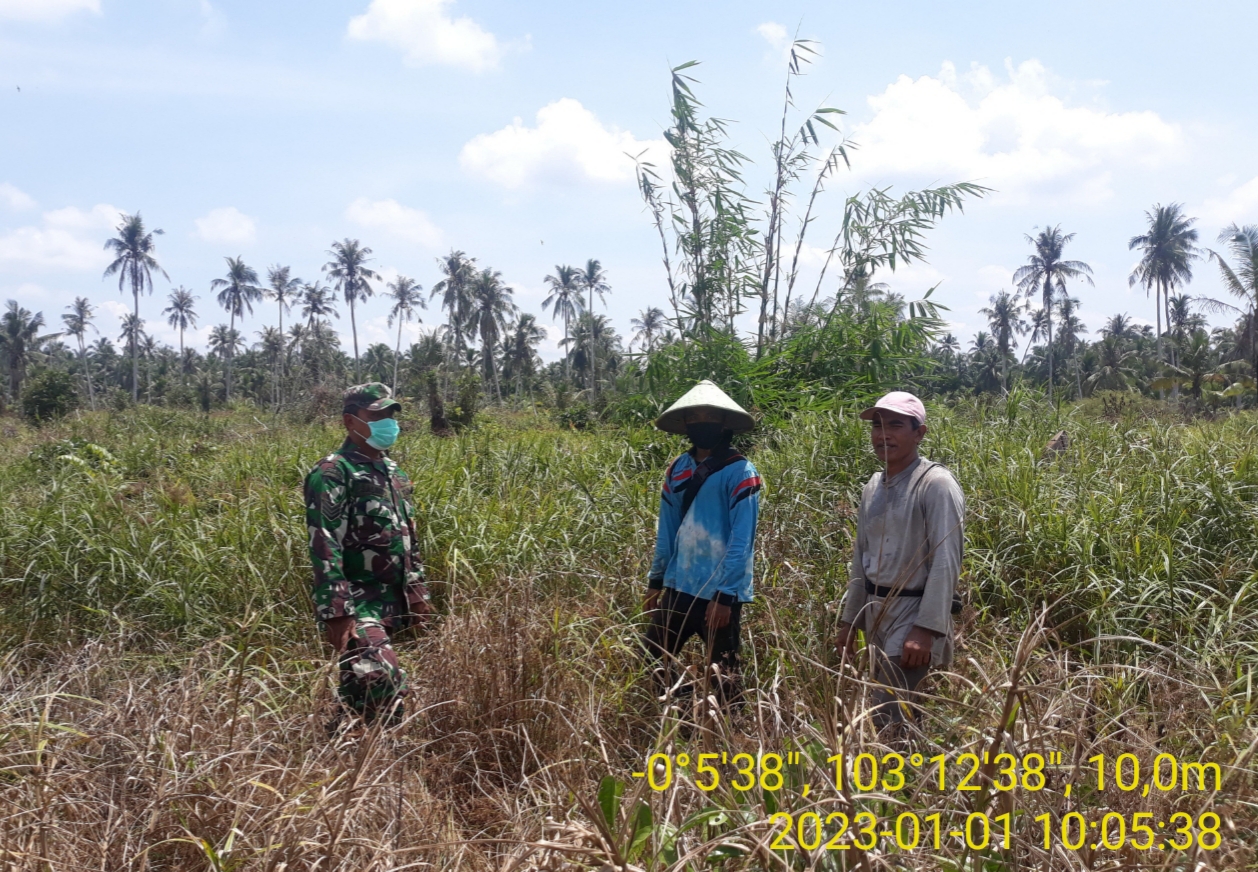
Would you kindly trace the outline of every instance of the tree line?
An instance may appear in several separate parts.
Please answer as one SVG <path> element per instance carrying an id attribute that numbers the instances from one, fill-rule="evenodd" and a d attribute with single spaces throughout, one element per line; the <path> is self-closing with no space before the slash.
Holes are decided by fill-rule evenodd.
<path id="1" fill-rule="evenodd" d="M 138 214 L 124 216 L 106 247 L 115 257 L 105 272 L 134 303 L 115 345 L 107 336 L 89 342 L 95 310 L 86 297 L 74 300 L 56 333 L 45 333 L 45 319 L 11 301 L 0 321 L 0 341 L 10 402 L 22 398 L 29 367 L 39 369 L 40 395 L 62 397 L 58 405 L 140 402 L 202 406 L 248 401 L 278 409 L 330 399 L 347 381 L 382 380 L 406 396 L 426 397 L 436 428 L 449 402 L 457 425 L 481 402 L 552 407 L 574 424 L 609 414 L 644 420 L 699 378 L 715 378 L 741 402 L 770 417 L 840 405 L 896 385 L 934 394 L 1006 392 L 1016 383 L 1037 385 L 1055 399 L 1083 398 L 1099 391 L 1136 391 L 1205 405 L 1253 403 L 1258 365 L 1258 226 L 1231 224 L 1218 235 L 1217 250 L 1201 246 L 1196 223 L 1179 204 L 1155 205 L 1128 246 L 1141 257 L 1129 280 L 1153 298 L 1154 327 L 1136 327 L 1127 313 L 1115 314 L 1092 341 L 1078 316 L 1081 288 L 1093 284 L 1090 265 L 1066 256 L 1075 235 L 1049 225 L 1026 237 L 1032 253 L 982 312 L 988 323 L 965 350 L 948 330 L 932 291 L 910 301 L 892 289 L 897 268 L 926 259 L 928 232 L 990 189 L 965 181 L 896 194 L 888 187 L 860 191 L 844 198 L 819 271 L 806 278 L 800 264 L 807 238 L 818 230 L 828 189 L 850 162 L 855 146 L 839 129 L 842 110 L 825 106 L 799 113 L 796 93 L 817 47 L 807 40 L 795 40 L 789 55 L 778 138 L 770 144 L 766 186 L 756 192 L 747 179 L 757 162 L 729 143 L 729 121 L 707 115 L 696 93 L 695 61 L 671 69 L 667 162 L 659 166 L 638 155 L 636 183 L 660 243 L 663 300 L 638 312 L 628 348 L 594 301 L 605 302 L 611 283 L 600 260 L 554 267 L 542 308 L 563 329 L 562 359 L 544 366 L 536 351 L 546 334 L 536 315 L 520 311 L 502 274 L 457 249 L 438 259 L 439 278 L 428 291 L 406 275 L 384 283 L 369 248 L 353 238 L 332 243 L 316 281 L 298 279 L 288 266 L 270 266 L 264 279 L 240 257 L 226 257 L 226 271 L 208 287 L 228 319 L 211 330 L 206 354 L 184 346 L 184 332 L 199 325 L 198 295 L 181 285 L 171 291 L 161 317 L 180 334 L 178 350 L 155 342 L 140 316 L 139 301 L 160 274 L 155 237 Z M 386 299 L 395 340 L 359 349 L 358 307 L 377 293 Z M 1216 265 L 1231 301 L 1189 295 L 1186 289 L 1203 260 Z M 404 349 L 401 333 L 432 302 L 444 319 Z M 275 318 L 248 343 L 240 327 L 264 301 L 275 305 Z M 352 347 L 347 353 L 331 324 L 347 309 Z M 1235 315 L 1234 327 L 1207 330 L 1206 312 Z M 827 130 L 838 140 L 822 145 Z"/>
<path id="2" fill-rule="evenodd" d="M 1197 405 L 1239 405 L 1254 400 L 1258 355 L 1255 314 L 1258 303 L 1258 225 L 1228 225 L 1216 236 L 1219 250 L 1200 246 L 1199 232 L 1181 204 L 1156 205 L 1146 213 L 1146 228 L 1129 240 L 1129 248 L 1141 256 L 1129 277 L 1130 286 L 1143 287 L 1154 303 L 1154 324 L 1137 326 L 1126 312 L 1110 316 L 1093 342 L 1084 338 L 1088 332 L 1077 315 L 1080 303 L 1067 284 L 1092 284 L 1089 264 L 1065 258 L 1065 249 L 1074 237 L 1054 225 L 1026 238 L 1034 249 L 1026 264 L 1013 273 L 1014 288 L 994 294 L 982 311 L 988 329 L 978 332 L 967 350 L 949 333 L 939 338 L 932 350 L 940 390 L 1006 391 L 1015 379 L 1081 399 L 1098 391 L 1135 391 L 1178 399 L 1186 392 Z M 1214 263 L 1232 301 L 1191 295 L 1185 290 L 1200 262 Z M 1237 318 L 1232 326 L 1209 329 L 1205 314 L 1228 313 Z M 1026 343 L 1019 357 L 1017 348 L 1025 336 Z"/>
<path id="3" fill-rule="evenodd" d="M 372 250 L 354 238 L 333 242 L 316 281 L 297 277 L 290 266 L 272 265 L 263 277 L 241 257 L 226 257 L 224 275 L 209 282 L 209 292 L 228 318 L 211 329 L 205 354 L 184 344 L 187 331 L 197 329 L 205 315 L 198 294 L 181 284 L 170 290 L 160 315 L 179 336 L 177 349 L 154 340 L 140 312 L 140 298 L 153 293 L 155 276 L 170 279 L 158 260 L 157 230 L 148 230 L 141 214 L 124 215 L 104 247 L 115 256 L 104 273 L 133 304 L 115 341 L 96 330 L 96 307 L 88 297 L 77 297 L 61 317 L 61 329 L 48 333 L 45 316 L 10 301 L 0 321 L 0 340 L 10 402 L 21 402 L 29 370 L 70 375 L 56 382 L 79 396 L 61 398 L 58 407 L 141 402 L 211 407 L 245 401 L 279 409 L 311 401 L 312 395 L 334 393 L 349 381 L 379 380 L 406 394 L 423 395 L 429 373 L 441 373 L 441 393 L 468 395 L 469 376 L 473 392 L 499 403 L 542 395 L 561 405 L 578 394 L 597 398 L 601 384 L 621 373 L 627 351 L 606 316 L 595 311 L 595 298 L 604 303 L 611 287 L 607 272 L 596 258 L 581 266 L 559 265 L 545 279 L 549 292 L 542 307 L 563 325 L 563 360 L 544 366 L 537 351 L 546 334 L 536 315 L 521 311 L 502 273 L 455 249 L 436 261 L 440 277 L 426 294 L 418 281 L 401 274 L 386 283 L 375 267 Z M 388 305 L 387 326 L 396 329 L 394 344 L 376 343 L 360 351 L 357 318 L 363 302 L 381 295 Z M 444 321 L 403 348 L 403 325 L 420 320 L 431 302 L 444 313 Z M 660 310 L 649 309 L 641 315 L 637 339 L 651 346 L 664 332 Z M 272 323 L 262 326 L 248 343 L 242 324 L 274 305 Z M 332 322 L 348 311 L 352 348 L 347 353 Z"/>

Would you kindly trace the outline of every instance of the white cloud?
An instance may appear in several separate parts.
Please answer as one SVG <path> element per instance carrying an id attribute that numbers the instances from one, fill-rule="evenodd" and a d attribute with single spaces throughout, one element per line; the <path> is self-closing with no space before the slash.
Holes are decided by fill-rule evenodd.
<path id="1" fill-rule="evenodd" d="M 200 33 L 203 38 L 215 39 L 223 35 L 226 30 L 226 22 L 220 10 L 207 0 L 199 0 L 199 10 L 201 21 Z"/>
<path id="2" fill-rule="evenodd" d="M 789 40 L 787 30 L 783 25 L 770 21 L 758 25 L 756 29 L 757 33 L 765 39 L 774 50 L 782 50 L 789 45 Z"/>
<path id="3" fill-rule="evenodd" d="M 1196 213 L 1200 215 L 1204 228 L 1202 234 L 1204 238 L 1218 228 L 1234 223 L 1241 225 L 1258 223 L 1258 176 L 1219 198 L 1208 198 Z"/>
<path id="4" fill-rule="evenodd" d="M 36 267 L 48 267 L 78 270 L 103 269 L 111 260 L 103 248 L 103 242 L 113 231 L 122 213 L 116 207 L 100 204 L 87 211 L 72 207 L 44 212 L 42 225 L 21 227 L 0 235 L 0 261 Z"/>
<path id="5" fill-rule="evenodd" d="M 214 243 L 243 245 L 252 243 L 256 236 L 256 221 L 233 207 L 220 207 L 212 210 L 204 216 L 195 220 L 196 230 L 194 235 L 205 241 Z"/>
<path id="6" fill-rule="evenodd" d="M 604 126 L 593 113 L 572 98 L 563 98 L 545 106 L 536 113 L 536 126 L 529 127 L 518 117 L 509 125 L 492 133 L 478 135 L 466 144 L 460 152 L 459 161 L 465 170 L 514 190 L 538 182 L 573 182 L 588 181 L 615 183 L 632 181 L 634 174 L 633 156 L 645 151 L 657 152 L 654 162 L 659 163 L 666 146 L 662 140 L 638 140 L 630 132 Z"/>
<path id="7" fill-rule="evenodd" d="M 127 315 L 132 314 L 132 309 L 129 304 L 116 300 L 110 299 L 101 300 L 96 304 L 100 310 L 114 317 L 120 323 Z"/>
<path id="8" fill-rule="evenodd" d="M 925 261 L 917 261 L 905 266 L 901 266 L 893 272 L 889 270 L 880 270 L 874 274 L 874 280 L 888 284 L 892 291 L 900 294 L 910 301 L 918 300 L 929 290 L 938 286 L 945 286 L 946 275 L 938 269 Z"/>
<path id="9" fill-rule="evenodd" d="M 946 62 L 938 76 L 901 77 L 881 93 L 867 98 L 874 117 L 854 130 L 853 137 L 860 146 L 852 161 L 859 175 L 916 174 L 944 180 L 975 180 L 1019 199 L 1057 195 L 1092 203 L 1112 196 L 1112 175 L 1126 167 L 1159 168 L 1185 154 L 1184 131 L 1150 111 L 1115 113 L 1084 106 L 1070 106 L 1050 92 L 1050 77 L 1039 61 L 1029 60 L 1016 67 L 1006 60 L 1007 81 L 1000 81 L 985 67 L 977 65 L 960 76 L 953 65 Z"/>
<path id="10" fill-rule="evenodd" d="M 563 359 L 567 350 L 560 344 L 563 339 L 563 329 L 561 325 L 538 323 L 544 333 L 544 337 L 537 347 L 538 354 L 544 361 L 549 362 Z"/>
<path id="11" fill-rule="evenodd" d="M 18 211 L 34 208 L 36 204 L 35 200 L 21 190 L 9 183 L 0 183 L 0 200 L 9 210 Z"/>
<path id="12" fill-rule="evenodd" d="M 444 236 L 442 232 L 424 212 L 401 204 L 392 199 L 373 201 L 362 196 L 351 203 L 345 213 L 347 219 L 365 228 L 381 230 L 428 248 L 437 248 L 443 244 Z"/>
<path id="13" fill-rule="evenodd" d="M 101 13 L 100 0 L 0 0 L 0 19 L 6 19 L 37 22 L 52 22 L 78 11 L 89 11 L 99 15 Z"/>
<path id="14" fill-rule="evenodd" d="M 467 17 L 451 18 L 447 11 L 455 0 L 373 0 L 366 12 L 351 19 L 347 35 L 355 40 L 378 41 L 406 51 L 405 62 L 413 66 L 437 64 L 461 67 L 476 72 L 494 68 L 498 63 L 502 50 L 495 36 Z"/>
<path id="15" fill-rule="evenodd" d="M 398 340 L 399 322 L 395 321 L 389 326 L 387 315 L 359 319 L 359 341 L 360 353 L 365 351 L 371 344 L 384 343 L 391 349 L 395 348 Z M 425 333 L 431 330 L 414 319 L 424 317 L 425 313 L 421 310 L 414 313 L 410 322 L 401 323 L 401 346 L 404 352 L 411 345 L 419 341 Z M 346 329 L 342 338 L 345 348 L 352 353 L 352 334 Z"/>
<path id="16" fill-rule="evenodd" d="M 977 272 L 977 276 L 984 290 L 976 292 L 985 300 L 989 294 L 1004 290 L 1013 290 L 1013 284 L 1012 279 L 1013 271 L 1005 267 L 997 265 L 989 265 L 981 267 Z"/>

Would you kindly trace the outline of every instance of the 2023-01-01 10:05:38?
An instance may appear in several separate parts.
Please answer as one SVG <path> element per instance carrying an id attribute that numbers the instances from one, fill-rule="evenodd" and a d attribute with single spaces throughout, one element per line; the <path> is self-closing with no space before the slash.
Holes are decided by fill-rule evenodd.
<path id="1" fill-rule="evenodd" d="M 1221 817 L 1208 810 L 1196 818 L 1185 812 L 1175 812 L 1165 820 L 1155 820 L 1152 812 L 1137 812 L 1129 816 L 1111 810 L 1090 821 L 1081 812 L 1069 812 L 1056 821 L 1049 812 L 1025 820 L 1026 816 L 1008 812 L 990 817 L 981 811 L 968 814 L 935 812 L 927 814 L 909 811 L 892 818 L 882 818 L 870 811 L 861 811 L 850 817 L 841 811 L 826 814 L 810 811 L 797 814 L 778 812 L 768 819 L 775 830 L 768 847 L 774 851 L 874 849 L 881 840 L 885 847 L 908 851 L 927 846 L 939 851 L 946 839 L 960 843 L 977 852 L 993 847 L 1009 850 L 1017 838 L 1037 838 L 1043 848 L 1048 850 L 1056 843 L 1070 850 L 1090 849 L 1116 851 L 1127 848 L 1143 851 L 1186 851 L 1194 846 L 1210 852 L 1222 846 Z"/>

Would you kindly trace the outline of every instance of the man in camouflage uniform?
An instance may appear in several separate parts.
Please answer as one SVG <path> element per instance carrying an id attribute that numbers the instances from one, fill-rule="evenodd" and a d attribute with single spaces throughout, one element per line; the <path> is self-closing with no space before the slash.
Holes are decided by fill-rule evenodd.
<path id="1" fill-rule="evenodd" d="M 385 384 L 371 383 L 352 387 L 343 396 L 343 422 L 348 434 L 343 446 L 317 463 L 305 480 L 304 491 L 314 577 L 312 593 L 316 617 L 328 641 L 339 655 L 341 702 L 369 722 L 384 714 L 391 724 L 401 720 L 401 700 L 407 693 L 407 679 L 389 639 L 391 632 L 422 621 L 432 612 L 417 540 L 409 479 L 383 451 L 396 440 L 397 426 L 392 417 L 401 407 Z"/>

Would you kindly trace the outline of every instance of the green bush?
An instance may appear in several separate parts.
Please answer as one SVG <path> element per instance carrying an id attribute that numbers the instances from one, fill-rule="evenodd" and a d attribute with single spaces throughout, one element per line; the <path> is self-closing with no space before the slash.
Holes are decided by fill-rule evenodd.
<path id="1" fill-rule="evenodd" d="M 576 430 L 584 430 L 596 425 L 598 417 L 592 406 L 584 401 L 580 401 L 572 404 L 561 410 L 557 410 L 554 414 L 555 421 L 564 427 Z"/>
<path id="2" fill-rule="evenodd" d="M 46 369 L 37 373 L 27 381 L 21 399 L 21 405 L 24 416 L 34 421 L 40 422 L 62 417 L 79 406 L 79 394 L 73 377 L 67 372 L 60 370 Z"/>
<path id="3" fill-rule="evenodd" d="M 474 422 L 480 401 L 481 389 L 481 379 L 474 370 L 468 369 L 460 376 L 457 385 L 457 404 L 447 418 L 456 431 L 470 428 Z"/>

